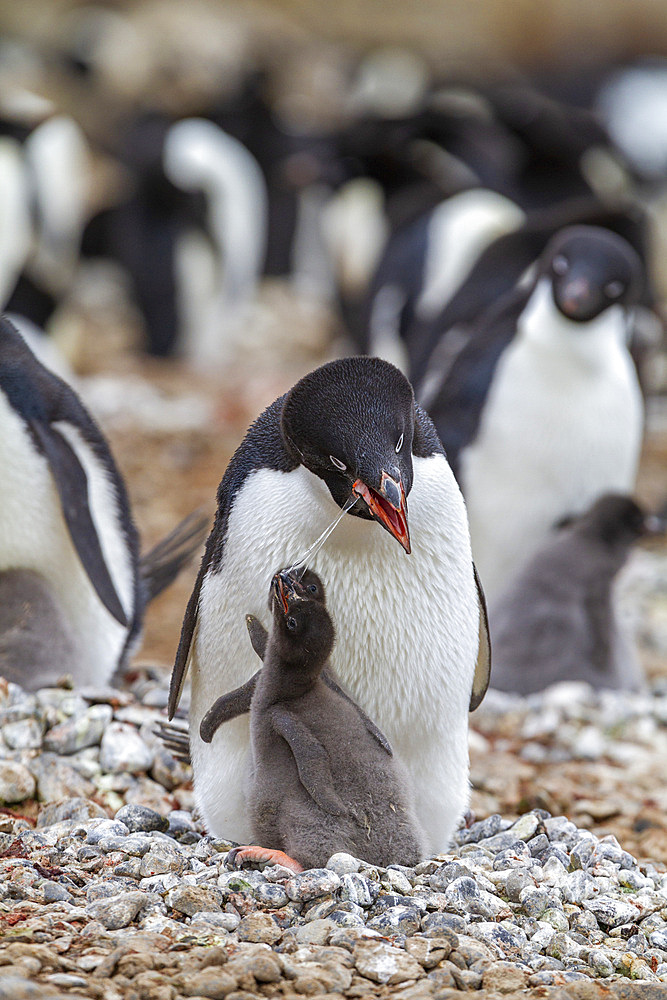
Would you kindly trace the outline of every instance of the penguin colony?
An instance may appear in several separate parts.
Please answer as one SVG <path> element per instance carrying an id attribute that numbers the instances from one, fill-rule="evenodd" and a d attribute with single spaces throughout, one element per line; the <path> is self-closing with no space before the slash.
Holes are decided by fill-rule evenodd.
<path id="1" fill-rule="evenodd" d="M 346 84 L 358 92 L 336 124 L 288 121 L 268 72 L 237 69 L 233 87 L 201 89 L 182 104 L 158 99 L 144 80 L 141 98 L 116 90 L 107 130 L 78 124 L 21 86 L 11 87 L 0 108 L 0 297 L 22 331 L 32 323 L 49 326 L 93 259 L 112 259 L 124 270 L 150 353 L 216 366 L 225 360 L 262 275 L 278 276 L 321 296 L 347 331 L 346 355 L 312 370 L 258 415 L 223 473 L 215 519 L 185 615 L 168 698 L 171 719 L 190 674 L 189 743 L 198 806 L 210 832 L 242 842 L 238 863 L 282 850 L 300 865 L 323 864 L 334 850 L 348 850 L 378 864 L 412 863 L 421 855 L 445 850 L 469 803 L 467 717 L 484 696 L 491 672 L 486 599 L 495 647 L 492 685 L 527 693 L 558 679 L 583 679 L 596 686 L 637 688 L 643 679 L 615 611 L 615 580 L 636 540 L 657 525 L 633 502 L 655 341 L 662 334 L 653 289 L 647 187 L 665 185 L 667 144 L 657 124 L 634 133 L 624 125 L 630 94 L 642 94 L 643 113 L 661 119 L 664 66 L 645 65 L 601 73 L 574 102 L 558 98 L 563 82 L 423 80 L 409 108 L 378 109 L 360 99 L 368 61 Z M 0 469 L 0 570 L 0 673 L 35 688 L 69 674 L 80 684 L 121 675 L 138 645 L 146 602 L 169 582 L 202 540 L 202 525 L 190 521 L 142 559 L 122 476 L 100 431 L 68 384 L 43 366 L 11 322 L 0 323 Z M 90 110 L 113 76 L 110 39 L 138 32 L 130 14 L 99 21 L 83 10 L 57 55 L 73 91 L 85 90 Z M 86 212 L 86 156 L 104 149 L 125 177 L 111 201 Z"/>

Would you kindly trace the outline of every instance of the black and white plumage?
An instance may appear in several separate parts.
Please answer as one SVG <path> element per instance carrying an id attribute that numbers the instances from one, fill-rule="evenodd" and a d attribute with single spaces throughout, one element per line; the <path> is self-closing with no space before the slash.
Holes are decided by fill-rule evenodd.
<path id="1" fill-rule="evenodd" d="M 70 116 L 59 113 L 49 101 L 20 88 L 9 88 L 0 98 L 0 290 L 0 308 L 22 313 L 38 325 L 45 324 L 59 301 L 71 288 L 78 263 L 81 238 L 84 226 L 89 179 L 88 145 L 80 127 Z"/>
<path id="2" fill-rule="evenodd" d="M 488 681 L 489 654 L 484 611 L 472 563 L 464 504 L 432 423 L 414 401 L 410 385 L 395 367 L 378 359 L 348 358 L 322 366 L 302 379 L 258 418 L 231 460 L 219 488 L 217 516 L 185 618 L 170 691 L 169 711 L 174 714 L 188 666 L 192 669 L 190 732 L 197 802 L 209 829 L 243 842 L 250 838 L 244 787 L 248 764 L 248 725 L 240 718 L 217 731 L 210 746 L 201 741 L 198 729 L 215 693 L 240 686 L 255 672 L 256 664 L 243 621 L 247 612 L 262 620 L 266 590 L 275 567 L 294 563 L 331 522 L 355 490 L 358 500 L 314 558 L 312 567 L 327 583 L 329 606 L 341 636 L 330 663 L 344 686 L 386 735 L 409 769 L 419 816 L 431 849 L 444 849 L 468 799 L 467 713 L 481 700 Z"/>
<path id="3" fill-rule="evenodd" d="M 544 210 L 528 213 L 523 224 L 495 238 L 479 255 L 472 265 L 466 277 L 436 315 L 417 317 L 406 326 L 403 336 L 409 361 L 408 372 L 419 400 L 426 408 L 449 365 L 477 326 L 484 322 L 485 313 L 520 285 L 525 288 L 529 286 L 539 265 L 539 259 L 558 232 L 570 226 L 594 226 L 610 230 L 629 242 L 645 265 L 649 254 L 647 217 L 638 207 L 627 205 L 611 208 L 594 199 L 579 199 Z M 649 282 L 642 289 L 641 305 L 646 312 L 653 308 L 654 300 Z"/>
<path id="4" fill-rule="evenodd" d="M 218 719 L 226 722 L 249 709 L 253 767 L 248 797 L 254 843 L 283 852 L 307 868 L 322 867 L 333 853 L 344 850 L 373 864 L 416 864 L 425 849 L 404 769 L 380 734 L 369 731 L 368 720 L 350 699 L 321 677 L 334 645 L 334 625 L 326 608 L 322 583 L 314 573 L 299 581 L 299 574 L 281 571 L 274 576 L 271 587 L 271 624 L 263 656 L 264 666 L 257 676 L 248 705 L 247 684 L 217 700 Z"/>
<path id="5" fill-rule="evenodd" d="M 629 492 L 634 486 L 643 433 L 643 398 L 626 341 L 632 307 L 639 297 L 642 279 L 641 262 L 631 246 L 613 233 L 594 227 L 569 227 L 552 238 L 540 260 L 534 279 L 487 311 L 458 356 L 428 407 L 466 498 L 474 556 L 491 604 L 562 516 L 580 512 L 604 491 Z"/>
<path id="6" fill-rule="evenodd" d="M 129 123 L 119 156 L 134 182 L 131 194 L 119 204 L 96 215 L 87 227 L 83 247 L 86 257 L 110 257 L 118 260 L 131 276 L 134 296 L 144 319 L 148 351 L 159 356 L 179 353 L 199 364 L 217 363 L 225 356 L 226 338 L 255 294 L 266 250 L 267 202 L 266 188 L 258 163 L 243 145 L 210 121 L 193 117 L 178 121 L 159 111 L 146 111 Z"/>
<path id="7" fill-rule="evenodd" d="M 639 690 L 643 685 L 642 672 L 630 637 L 625 634 L 615 607 L 614 581 L 628 558 L 633 545 L 642 536 L 664 530 L 664 522 L 644 512 L 628 495 L 608 494 L 599 499 L 582 515 L 553 534 L 535 553 L 500 599 L 491 614 L 494 643 L 493 686 L 501 690 L 529 694 L 561 681 L 584 681 L 596 688 Z"/>
<path id="8" fill-rule="evenodd" d="M 39 362 L 13 325 L 5 318 L 0 321 L 0 511 L 0 571 L 20 570 L 38 574 L 45 584 L 33 590 L 38 606 L 52 605 L 51 616 L 60 607 L 63 617 L 62 630 L 73 646 L 67 670 L 78 684 L 106 681 L 124 665 L 139 636 L 145 603 L 169 582 L 202 541 L 202 523 L 184 522 L 169 538 L 141 560 L 137 533 L 132 519 L 126 489 L 104 437 L 71 387 Z M 42 663 L 24 659 L 23 687 L 45 686 L 62 675 L 63 660 L 51 662 L 47 657 Z"/>
<path id="9" fill-rule="evenodd" d="M 410 225 L 402 228 L 390 239 L 374 277 L 366 310 L 364 347 L 370 353 L 392 360 L 408 354 L 401 367 L 411 371 L 410 345 L 405 343 L 413 334 L 413 327 L 429 324 L 448 304 L 465 281 L 477 260 L 488 246 L 502 235 L 519 227 L 526 218 L 521 209 L 501 194 L 482 188 L 477 188 L 458 193 L 442 202 Z"/>

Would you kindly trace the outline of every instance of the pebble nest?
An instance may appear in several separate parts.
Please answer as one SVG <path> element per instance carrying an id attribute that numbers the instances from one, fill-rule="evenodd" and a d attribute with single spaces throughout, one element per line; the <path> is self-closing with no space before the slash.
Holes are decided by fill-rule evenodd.
<path id="1" fill-rule="evenodd" d="M 242 999 L 257 996 L 446 998 L 468 989 L 485 996 L 581 997 L 618 996 L 661 1000 L 667 994 L 667 873 L 660 861 L 637 860 L 613 835 L 599 836 L 543 809 L 532 809 L 513 819 L 494 814 L 459 831 L 451 853 L 426 860 L 413 869 L 395 865 L 381 870 L 343 853 L 333 856 L 327 867 L 296 875 L 279 866 L 258 870 L 230 870 L 226 860 L 231 843 L 207 835 L 194 815 L 190 768 L 171 757 L 153 733 L 166 697 L 163 672 L 142 670 L 129 690 L 48 688 L 30 694 L 6 682 L 0 688 L 0 796 L 6 807 L 0 815 L 0 1000 L 80 996 L 110 1000 L 178 1000 L 182 997 Z M 487 733 L 517 717 L 562 737 L 550 744 L 535 732 L 522 743 L 527 758 L 555 753 L 562 757 L 609 752 L 604 731 L 616 711 L 616 752 L 627 757 L 649 736 L 663 763 L 667 756 L 667 685 L 636 696 L 553 689 L 529 700 L 491 694 L 483 722 Z M 629 726 L 619 741 L 619 718 Z"/>

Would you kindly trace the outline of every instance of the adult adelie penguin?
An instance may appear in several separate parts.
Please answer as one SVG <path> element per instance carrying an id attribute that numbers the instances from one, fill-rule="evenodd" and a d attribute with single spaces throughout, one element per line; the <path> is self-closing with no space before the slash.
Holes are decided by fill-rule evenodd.
<path id="1" fill-rule="evenodd" d="M 386 735 L 407 766 L 430 850 L 444 850 L 468 799 L 467 712 L 480 702 L 488 682 L 489 652 L 483 601 L 474 573 L 464 503 L 430 418 L 415 404 L 411 386 L 395 367 L 379 359 L 355 357 L 331 362 L 305 376 L 257 418 L 231 460 L 219 489 L 216 519 L 186 612 L 170 690 L 169 715 L 175 712 L 188 665 L 192 666 L 190 727 L 196 798 L 209 830 L 245 843 L 251 835 L 244 789 L 248 766 L 248 720 L 236 719 L 218 731 L 209 746 L 202 742 L 198 729 L 215 696 L 243 684 L 256 671 L 256 659 L 246 636 L 245 613 L 266 616 L 265 595 L 275 567 L 295 562 L 355 493 L 357 501 L 313 560 L 312 568 L 327 582 L 328 604 L 341 636 L 330 663 L 344 686 Z"/>
<path id="2" fill-rule="evenodd" d="M 201 540 L 201 529 L 186 521 L 142 559 L 124 483 L 103 435 L 69 385 L 43 366 L 8 319 L 0 319 L 0 573 L 4 586 L 14 586 L 14 620 L 5 606 L 1 620 L 4 674 L 28 688 L 53 683 L 66 670 L 78 684 L 106 683 L 125 663 L 138 638 L 146 603 L 170 582 Z M 20 636 L 22 619 L 17 597 L 19 590 L 32 609 L 25 622 L 30 635 Z M 40 627 L 53 632 L 53 644 L 49 652 L 48 636 L 33 640 Z M 59 618 L 63 641 L 57 640 L 54 622 Z M 17 583 L 4 571 L 21 571 Z M 11 640 L 12 628 L 19 638 Z"/>
<path id="3" fill-rule="evenodd" d="M 540 259 L 533 282 L 503 298 L 483 316 L 428 407 L 466 498 L 474 556 L 491 605 L 559 519 L 580 512 L 604 491 L 631 492 L 634 486 L 642 440 L 643 400 L 637 376 L 626 342 L 631 310 L 641 292 L 642 268 L 638 255 L 626 241 L 610 231 L 590 226 L 575 226 L 564 229 L 551 239 Z"/>

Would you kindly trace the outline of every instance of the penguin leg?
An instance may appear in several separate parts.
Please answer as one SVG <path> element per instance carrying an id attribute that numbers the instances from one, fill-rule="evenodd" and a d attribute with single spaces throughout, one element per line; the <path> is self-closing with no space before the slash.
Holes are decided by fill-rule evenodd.
<path id="1" fill-rule="evenodd" d="M 220 725 L 238 716 L 249 712 L 252 699 L 260 672 L 258 670 L 245 684 L 230 692 L 219 697 L 203 718 L 200 725 L 200 736 L 204 743 L 210 743 Z"/>
<path id="2" fill-rule="evenodd" d="M 234 848 L 228 853 L 227 864 L 236 868 L 240 868 L 246 863 L 265 863 L 269 865 L 280 865 L 291 870 L 296 873 L 302 873 L 304 869 L 299 862 L 279 850 L 265 848 L 255 845 L 246 845 Z"/>

